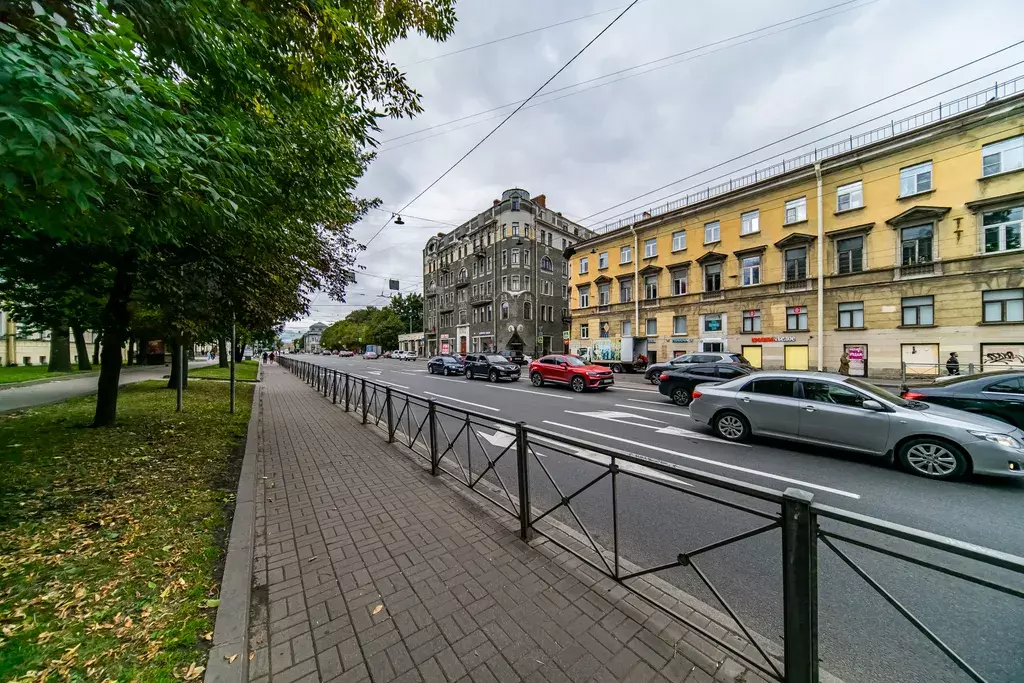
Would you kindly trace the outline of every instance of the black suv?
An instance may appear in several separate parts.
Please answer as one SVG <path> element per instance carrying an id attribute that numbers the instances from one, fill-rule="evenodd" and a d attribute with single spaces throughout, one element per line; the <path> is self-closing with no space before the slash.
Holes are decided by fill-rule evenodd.
<path id="1" fill-rule="evenodd" d="M 512 349 L 509 349 L 501 351 L 500 355 L 509 361 L 521 366 L 526 364 L 525 356 L 521 350 Z"/>
<path id="2" fill-rule="evenodd" d="M 684 366 L 692 364 L 721 363 L 748 367 L 752 366 L 745 357 L 737 353 L 713 352 L 698 352 L 678 356 L 665 363 L 659 363 L 651 365 L 646 369 L 644 377 L 653 384 L 657 385 L 661 374 L 668 370 L 684 369 Z"/>
<path id="3" fill-rule="evenodd" d="M 456 375 L 460 375 L 464 373 L 465 369 L 465 365 L 460 357 L 449 355 L 440 355 L 429 358 L 427 365 L 428 374 Z"/>
<path id="4" fill-rule="evenodd" d="M 685 364 L 676 369 L 663 370 L 659 378 L 659 392 L 668 397 L 678 406 L 686 406 L 690 403 L 693 389 L 700 384 L 718 384 L 743 376 L 751 374 L 753 369 L 745 366 L 721 363 L 711 363 L 707 364 Z"/>
<path id="5" fill-rule="evenodd" d="M 493 354 L 468 354 L 465 363 L 465 375 L 467 379 L 473 379 L 477 377 L 486 377 L 492 382 L 497 382 L 501 379 L 508 379 L 512 381 L 518 381 L 521 372 L 520 366 L 501 355 Z"/>

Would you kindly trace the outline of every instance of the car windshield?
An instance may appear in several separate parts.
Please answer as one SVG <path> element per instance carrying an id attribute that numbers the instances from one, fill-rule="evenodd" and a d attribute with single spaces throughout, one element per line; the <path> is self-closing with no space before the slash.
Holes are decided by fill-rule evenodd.
<path id="1" fill-rule="evenodd" d="M 504 363 L 508 362 L 506 358 L 500 355 L 487 355 L 486 358 L 488 362 L 495 363 Z"/>
<path id="2" fill-rule="evenodd" d="M 574 356 L 566 356 L 565 361 L 571 366 L 583 366 L 587 364 L 579 358 Z"/>
<path id="3" fill-rule="evenodd" d="M 927 404 L 922 403 L 918 401 L 908 401 L 900 397 L 870 383 L 854 378 L 847 378 L 846 383 L 864 392 L 901 407 L 918 408 L 927 408 Z"/>

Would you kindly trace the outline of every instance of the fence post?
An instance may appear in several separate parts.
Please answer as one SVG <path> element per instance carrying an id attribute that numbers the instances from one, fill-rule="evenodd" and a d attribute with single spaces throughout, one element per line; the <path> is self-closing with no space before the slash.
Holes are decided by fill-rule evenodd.
<path id="1" fill-rule="evenodd" d="M 345 412 L 349 412 L 350 396 L 350 378 L 347 372 L 344 376 L 344 389 L 343 393 L 344 409 Z"/>
<path id="2" fill-rule="evenodd" d="M 366 398 L 366 380 L 361 378 L 360 399 L 363 411 L 361 420 L 363 425 L 367 423 L 367 418 L 368 408 Z"/>
<path id="3" fill-rule="evenodd" d="M 975 365 L 973 362 L 969 362 L 968 365 L 968 375 L 972 375 L 975 374 Z"/>
<path id="4" fill-rule="evenodd" d="M 784 654 L 785 680 L 789 683 L 818 683 L 818 589 L 817 520 L 811 506 L 813 494 L 794 488 L 789 488 L 784 493 L 782 523 L 784 626 Z"/>
<path id="5" fill-rule="evenodd" d="M 530 502 L 529 480 L 527 435 L 524 422 L 516 422 L 516 444 L 519 502 L 520 536 L 522 540 L 529 541 L 531 536 L 530 523 L 531 501 Z"/>
<path id="6" fill-rule="evenodd" d="M 339 373 L 335 370 L 332 377 L 332 404 L 337 404 L 337 384 Z"/>
<path id="7" fill-rule="evenodd" d="M 905 361 L 901 361 L 901 384 L 905 387 L 907 380 L 906 374 L 907 376 L 906 370 L 907 370 Z"/>
<path id="8" fill-rule="evenodd" d="M 431 476 L 438 476 L 438 466 L 439 468 L 438 457 L 436 423 L 436 407 L 433 399 L 428 399 L 428 423 L 429 445 L 431 468 Z"/>
<path id="9" fill-rule="evenodd" d="M 393 417 L 392 400 L 392 391 L 391 387 L 385 387 L 385 399 L 386 407 L 388 443 L 393 443 L 394 439 L 394 433 L 395 429 Z"/>

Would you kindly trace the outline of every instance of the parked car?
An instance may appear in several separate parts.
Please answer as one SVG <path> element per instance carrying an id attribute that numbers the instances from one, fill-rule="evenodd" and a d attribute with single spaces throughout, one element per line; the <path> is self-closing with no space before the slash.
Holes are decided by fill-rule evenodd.
<path id="1" fill-rule="evenodd" d="M 720 437 L 729 441 L 742 441 L 755 434 L 866 453 L 881 457 L 893 454 L 897 462 L 910 473 L 933 479 L 957 479 L 971 472 L 1002 476 L 1024 476 L 1024 431 L 1004 422 L 947 407 L 899 397 L 860 379 L 827 373 L 797 372 L 759 372 L 721 384 L 694 389 L 689 409 L 691 418 L 711 426 Z"/>
<path id="2" fill-rule="evenodd" d="M 529 366 L 529 376 L 534 386 L 541 387 L 547 383 L 569 385 L 576 393 L 581 393 L 587 389 L 605 390 L 614 384 L 612 371 L 607 367 L 588 364 L 577 356 L 569 355 L 548 355 L 531 362 Z"/>
<path id="3" fill-rule="evenodd" d="M 486 377 L 492 382 L 496 382 L 502 379 L 508 379 L 512 381 L 518 381 L 521 371 L 519 365 L 498 354 L 467 354 L 465 364 L 465 378 L 472 379 L 479 377 Z"/>
<path id="4" fill-rule="evenodd" d="M 902 395 L 903 399 L 922 401 L 954 408 L 1000 420 L 1020 428 L 1024 428 L 1024 371 L 1013 370 L 966 376 L 954 376 L 934 385 L 907 389 Z"/>
<path id="5" fill-rule="evenodd" d="M 499 354 L 509 361 L 521 366 L 527 364 L 527 362 L 524 354 L 521 350 L 511 349 L 507 349 L 500 352 Z"/>
<path id="6" fill-rule="evenodd" d="M 378 353 L 371 351 L 369 351 L 364 354 L 364 359 L 377 359 L 378 357 Z"/>
<path id="7" fill-rule="evenodd" d="M 452 355 L 438 355 L 430 358 L 427 363 L 427 370 L 429 374 L 456 375 L 464 374 L 466 367 L 464 362 L 460 357 Z"/>
<path id="8" fill-rule="evenodd" d="M 390 358 L 400 360 L 405 360 L 407 352 L 402 350 L 396 350 L 391 352 Z"/>
<path id="9" fill-rule="evenodd" d="M 678 369 L 665 371 L 659 377 L 659 392 L 668 397 L 678 406 L 686 406 L 690 403 L 692 391 L 699 385 L 710 383 L 717 384 L 751 374 L 754 370 L 745 366 L 720 363 L 711 363 L 707 364 L 688 364 Z"/>
<path id="10" fill-rule="evenodd" d="M 697 353 L 687 354 L 678 356 L 665 363 L 657 363 L 649 365 L 645 371 L 644 377 L 653 384 L 657 385 L 661 374 L 667 370 L 677 369 L 681 366 L 694 364 L 721 363 L 737 365 L 747 367 L 752 367 L 749 361 L 739 353 L 709 352 L 701 352 Z"/>

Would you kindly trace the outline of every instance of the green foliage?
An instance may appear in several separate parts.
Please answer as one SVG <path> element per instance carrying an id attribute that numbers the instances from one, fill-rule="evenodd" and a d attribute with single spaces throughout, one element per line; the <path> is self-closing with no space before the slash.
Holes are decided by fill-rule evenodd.
<path id="1" fill-rule="evenodd" d="M 421 294 L 417 293 L 404 296 L 400 293 L 393 296 L 387 307 L 395 312 L 398 317 L 406 324 L 406 332 L 414 331 L 422 331 L 423 327 L 422 312 L 423 314 L 423 299 Z"/>
<path id="2" fill-rule="evenodd" d="M 398 337 L 406 331 L 406 325 L 392 309 L 385 308 L 373 314 L 368 326 L 367 332 L 370 343 L 378 345 L 386 350 L 396 349 L 398 345 Z"/>
<path id="3" fill-rule="evenodd" d="M 215 365 L 211 365 L 196 369 L 190 370 L 188 374 L 190 378 L 200 378 L 224 380 L 230 380 L 230 368 L 222 368 Z M 235 369 L 237 381 L 255 381 L 258 373 L 259 361 L 253 360 L 236 363 Z"/>

